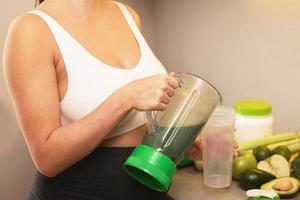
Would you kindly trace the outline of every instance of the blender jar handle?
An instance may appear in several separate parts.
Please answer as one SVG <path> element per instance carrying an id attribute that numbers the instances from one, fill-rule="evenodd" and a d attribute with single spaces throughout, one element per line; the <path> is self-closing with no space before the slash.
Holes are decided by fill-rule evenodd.
<path id="1" fill-rule="evenodd" d="M 158 126 L 155 115 L 156 115 L 156 112 L 154 111 L 146 111 L 145 114 L 146 119 L 148 127 L 148 133 L 153 134 L 156 132 Z M 178 75 L 174 73 L 172 73 L 168 75 L 170 76 L 177 80 L 178 82 L 179 87 L 182 87 L 183 83 L 184 83 L 181 77 Z"/>
<path id="2" fill-rule="evenodd" d="M 153 134 L 156 132 L 158 126 L 157 123 L 155 116 L 155 111 L 147 111 L 146 110 L 145 115 L 147 122 L 148 129 L 148 133 Z"/>

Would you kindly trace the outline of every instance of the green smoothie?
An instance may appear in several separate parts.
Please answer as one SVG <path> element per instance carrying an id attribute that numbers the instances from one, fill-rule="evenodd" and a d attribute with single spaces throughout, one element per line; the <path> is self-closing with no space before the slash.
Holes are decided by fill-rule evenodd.
<path id="1" fill-rule="evenodd" d="M 158 126 L 156 133 L 152 134 L 147 133 L 144 138 L 143 144 L 150 146 L 155 149 L 161 152 L 167 156 L 171 159 L 177 164 L 185 155 L 191 145 L 196 138 L 204 126 L 206 124 L 205 123 L 199 124 L 189 126 L 173 127 L 168 127 Z"/>

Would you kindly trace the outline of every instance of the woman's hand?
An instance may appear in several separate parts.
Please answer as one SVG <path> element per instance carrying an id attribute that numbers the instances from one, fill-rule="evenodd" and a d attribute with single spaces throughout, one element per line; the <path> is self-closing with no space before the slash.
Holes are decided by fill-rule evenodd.
<path id="1" fill-rule="evenodd" d="M 203 150 L 202 140 L 200 139 L 196 139 L 193 144 L 189 151 L 188 150 L 187 156 L 192 160 L 202 160 L 202 148 Z M 237 152 L 238 146 L 237 142 L 234 142 L 233 149 L 233 156 L 234 158 L 238 156 L 238 150 Z"/>
<path id="2" fill-rule="evenodd" d="M 172 73 L 168 75 L 164 74 L 160 74 L 151 76 L 133 81 L 121 88 L 119 92 L 122 92 L 122 97 L 129 103 L 131 108 L 142 111 L 153 110 L 165 110 L 170 101 L 170 97 L 174 95 L 176 89 L 179 85 L 178 81 L 174 77 Z"/>

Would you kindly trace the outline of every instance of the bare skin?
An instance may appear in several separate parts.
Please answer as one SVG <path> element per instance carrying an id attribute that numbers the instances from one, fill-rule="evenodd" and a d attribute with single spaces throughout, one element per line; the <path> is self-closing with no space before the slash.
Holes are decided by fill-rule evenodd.
<path id="1" fill-rule="evenodd" d="M 37 16 L 30 14 L 26 14 L 16 18 L 10 26 L 4 50 L 4 72 L 20 126 L 32 158 L 38 170 L 46 176 L 53 177 L 82 159 L 99 146 L 135 146 L 140 143 L 146 127 L 140 127 L 124 135 L 104 141 L 104 137 L 118 124 L 127 113 L 133 109 L 142 110 L 164 110 L 178 85 L 175 79 L 163 74 L 157 75 L 132 82 L 124 86 L 112 94 L 106 101 L 102 103 L 90 113 L 82 118 L 62 127 L 60 120 L 60 102 L 65 95 L 68 81 L 63 60 L 55 41 L 47 25 Z M 139 60 L 140 52 L 137 43 L 127 24 L 116 5 L 106 0 L 47 0 L 39 9 L 54 17 L 63 27 L 91 53 L 104 62 L 112 66 L 122 68 L 133 68 Z M 139 19 L 133 10 L 129 8 L 138 25 Z"/>
<path id="2" fill-rule="evenodd" d="M 53 36 L 45 22 L 33 14 L 25 14 L 16 18 L 12 23 L 9 30 L 4 50 L 4 72 L 19 123 L 33 161 L 38 170 L 46 176 L 53 177 L 79 161 L 100 146 L 122 147 L 135 146 L 141 143 L 146 127 L 142 126 L 123 135 L 104 141 L 105 136 L 134 108 L 141 111 L 154 110 L 165 110 L 178 85 L 175 79 L 167 75 L 161 74 L 134 81 L 120 88 L 90 113 L 78 120 L 63 126 L 60 121 L 60 102 L 65 95 L 68 84 L 68 80 L 63 60 Z M 47 13 L 54 18 L 84 47 L 93 55 L 103 62 L 117 68 L 133 68 L 138 63 L 140 56 L 140 51 L 136 40 L 117 6 L 108 0 L 47 0 L 37 8 Z M 201 154 L 200 144 L 195 143 L 196 150 L 190 153 L 191 158 L 196 158 Z M 131 14 L 140 28 L 140 20 L 135 11 L 129 8 Z"/>

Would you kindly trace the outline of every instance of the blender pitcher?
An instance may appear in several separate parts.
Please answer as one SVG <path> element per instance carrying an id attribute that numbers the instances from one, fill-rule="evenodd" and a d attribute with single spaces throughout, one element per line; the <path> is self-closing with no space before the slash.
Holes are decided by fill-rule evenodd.
<path id="1" fill-rule="evenodd" d="M 221 101 L 221 97 L 218 91 L 208 82 L 190 73 L 177 73 L 173 76 L 179 81 L 179 88 L 175 89 L 175 94 L 172 98 L 166 110 L 157 112 L 149 111 L 145 113 L 148 125 L 148 131 L 144 137 L 143 144 L 138 145 L 124 164 L 125 171 L 132 177 L 141 183 L 155 190 L 162 192 L 166 192 L 171 184 L 173 175 L 176 171 L 176 166 L 184 157 L 192 144 L 197 137 L 210 116 L 216 107 Z"/>

